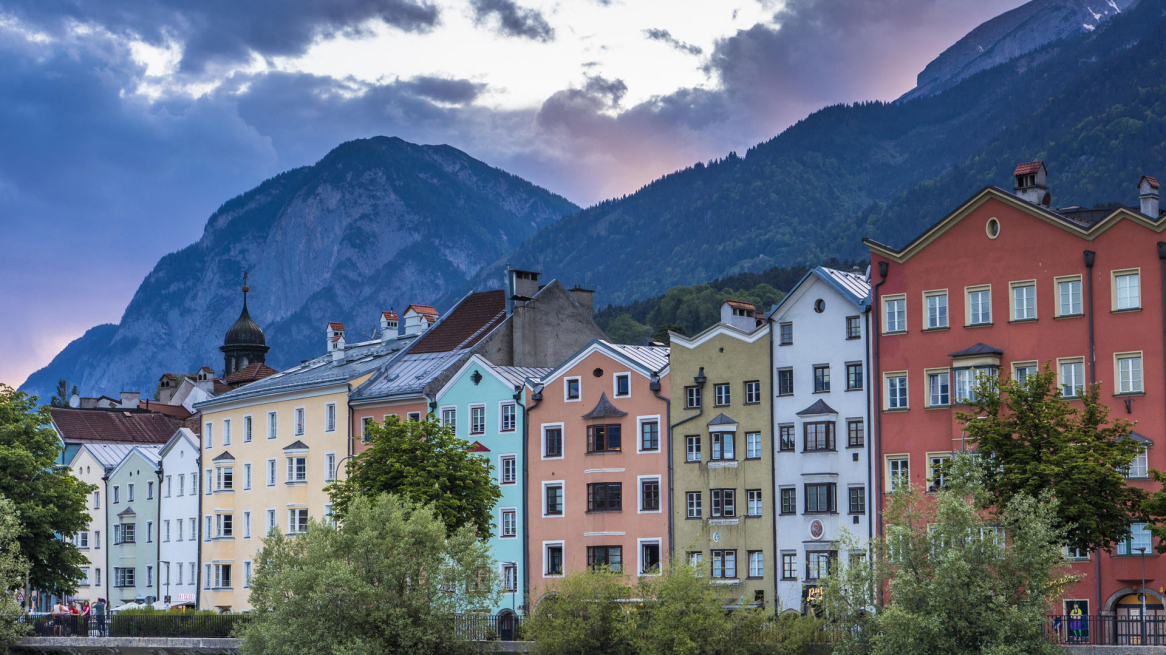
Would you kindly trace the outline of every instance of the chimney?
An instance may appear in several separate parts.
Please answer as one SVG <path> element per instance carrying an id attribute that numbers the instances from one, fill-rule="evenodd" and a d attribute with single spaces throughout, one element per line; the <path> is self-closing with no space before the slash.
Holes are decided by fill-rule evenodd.
<path id="1" fill-rule="evenodd" d="M 1051 202 L 1051 196 L 1048 191 L 1047 182 L 1047 171 L 1042 161 L 1036 161 L 1019 164 L 1014 171 L 1014 193 L 1022 199 L 1034 204 L 1042 205 L 1047 207 Z"/>
<path id="2" fill-rule="evenodd" d="M 213 396 L 214 388 L 214 370 L 207 366 L 203 366 L 197 372 L 195 378 L 195 386 L 208 394 Z M 244 356 L 239 362 L 241 369 L 249 364 Z"/>
<path id="3" fill-rule="evenodd" d="M 727 299 L 721 305 L 721 322 L 732 326 L 747 332 L 752 332 L 758 326 L 756 308 L 752 303 Z"/>
<path id="4" fill-rule="evenodd" d="M 1159 191 L 1160 185 L 1154 177 L 1144 176 L 1140 180 L 1138 186 L 1141 213 L 1156 221 L 1159 217 L 1160 212 L 1159 203 Z"/>
<path id="5" fill-rule="evenodd" d="M 515 303 L 524 304 L 539 292 L 539 272 L 512 269 L 507 267 L 506 306 L 508 315 L 513 313 Z"/>
<path id="6" fill-rule="evenodd" d="M 346 362 L 345 348 L 346 344 L 343 331 L 339 331 L 331 342 L 330 340 L 332 359 L 334 363 L 342 363 Z"/>
<path id="7" fill-rule="evenodd" d="M 577 285 L 569 290 L 575 301 L 579 303 L 590 317 L 593 315 L 593 298 L 594 290 L 583 289 Z"/>
<path id="8" fill-rule="evenodd" d="M 122 391 L 120 394 L 120 399 L 119 408 L 129 408 L 138 409 L 140 402 L 140 392 L 134 392 Z"/>
<path id="9" fill-rule="evenodd" d="M 410 304 L 403 314 L 404 324 L 404 328 L 403 332 L 404 336 L 410 336 L 420 334 L 437 321 L 438 313 L 432 306 L 424 305 Z"/>
<path id="10" fill-rule="evenodd" d="M 338 339 L 342 338 L 345 332 L 345 328 L 343 324 L 338 322 L 329 322 L 326 329 L 326 352 L 334 352 Z"/>
<path id="11" fill-rule="evenodd" d="M 391 341 L 397 338 L 399 330 L 399 316 L 392 308 L 387 312 L 382 312 L 380 320 L 381 334 L 382 343 Z"/>

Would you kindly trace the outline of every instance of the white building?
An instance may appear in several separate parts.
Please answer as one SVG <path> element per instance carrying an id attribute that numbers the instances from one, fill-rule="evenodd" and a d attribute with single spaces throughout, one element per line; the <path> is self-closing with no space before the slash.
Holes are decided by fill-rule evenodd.
<path id="1" fill-rule="evenodd" d="M 870 287 L 865 275 L 817 267 L 809 272 L 771 313 L 773 361 L 776 532 L 777 540 L 777 593 L 782 611 L 802 611 L 805 598 L 813 598 L 830 566 L 863 556 L 871 531 L 870 466 L 869 368 L 867 343 Z M 844 546 L 844 530 L 857 542 L 852 548 Z"/>
<path id="2" fill-rule="evenodd" d="M 93 602 L 100 598 L 108 598 L 109 583 L 106 539 L 107 505 L 109 501 L 107 486 L 108 475 L 126 456 L 133 449 L 133 445 L 109 444 L 84 444 L 76 451 L 69 464 L 73 477 L 97 488 L 88 495 L 87 504 L 89 523 L 86 530 L 74 536 L 73 542 L 88 561 L 82 567 L 83 576 L 73 599 Z"/>
<path id="3" fill-rule="evenodd" d="M 199 546 L 198 535 L 201 496 L 197 492 L 200 457 L 199 438 L 189 429 L 180 427 L 161 450 L 160 511 L 159 518 L 158 597 L 175 605 L 197 606 L 197 579 Z"/>

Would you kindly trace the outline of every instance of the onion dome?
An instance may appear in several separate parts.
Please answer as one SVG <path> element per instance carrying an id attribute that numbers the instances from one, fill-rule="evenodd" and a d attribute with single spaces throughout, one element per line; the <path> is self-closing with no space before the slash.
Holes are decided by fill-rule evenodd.
<path id="1" fill-rule="evenodd" d="M 265 346 L 265 337 L 262 330 L 249 315 L 246 298 L 249 287 L 245 284 L 242 288 L 244 295 L 244 301 L 242 311 L 239 317 L 227 331 L 224 341 L 224 346 L 252 345 Z"/>

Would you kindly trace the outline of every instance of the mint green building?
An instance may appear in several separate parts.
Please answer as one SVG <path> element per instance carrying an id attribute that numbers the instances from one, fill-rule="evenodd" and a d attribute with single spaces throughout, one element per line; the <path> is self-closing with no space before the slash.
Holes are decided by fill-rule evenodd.
<path id="1" fill-rule="evenodd" d="M 108 573 L 109 601 L 113 609 L 130 602 L 151 603 L 158 600 L 158 526 L 160 495 L 159 471 L 161 446 L 138 446 L 133 448 L 109 475 L 106 487 L 108 496 L 107 527 L 108 543 L 106 568 Z"/>

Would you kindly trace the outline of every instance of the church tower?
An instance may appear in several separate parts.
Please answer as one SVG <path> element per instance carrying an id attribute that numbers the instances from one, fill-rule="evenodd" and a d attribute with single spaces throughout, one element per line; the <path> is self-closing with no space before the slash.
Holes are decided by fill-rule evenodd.
<path id="1" fill-rule="evenodd" d="M 223 345 L 219 348 L 224 354 L 224 367 L 223 378 L 254 363 L 264 363 L 265 355 L 269 348 L 266 344 L 263 331 L 250 317 L 247 306 L 247 294 L 249 290 L 247 283 L 247 273 L 244 273 L 243 298 L 243 307 L 240 316 L 227 332 Z"/>

